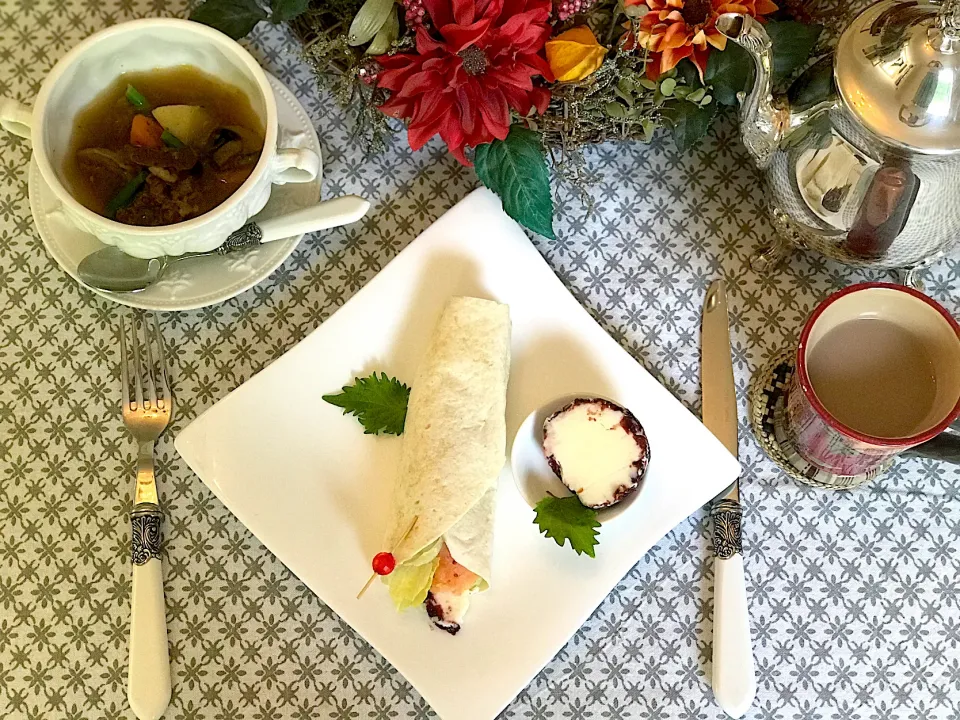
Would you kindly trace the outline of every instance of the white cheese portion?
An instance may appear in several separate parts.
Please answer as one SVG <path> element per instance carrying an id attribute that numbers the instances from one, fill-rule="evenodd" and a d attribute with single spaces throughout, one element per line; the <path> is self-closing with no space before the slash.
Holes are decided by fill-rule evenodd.
<path id="1" fill-rule="evenodd" d="M 434 622 L 441 627 L 445 625 L 460 625 L 469 607 L 471 591 L 460 594 L 444 591 L 432 593 L 433 599 L 440 610 L 441 614 L 441 618 L 434 618 Z"/>
<path id="2" fill-rule="evenodd" d="M 640 459 L 642 450 L 633 437 L 621 425 L 624 415 L 621 411 L 593 403 L 583 403 L 567 410 L 549 421 L 544 440 L 544 449 L 548 456 L 552 455 L 562 470 L 562 480 L 569 489 L 577 494 L 584 505 L 594 507 L 608 505 L 614 501 L 620 488 L 629 488 L 636 484 L 634 464 Z"/>

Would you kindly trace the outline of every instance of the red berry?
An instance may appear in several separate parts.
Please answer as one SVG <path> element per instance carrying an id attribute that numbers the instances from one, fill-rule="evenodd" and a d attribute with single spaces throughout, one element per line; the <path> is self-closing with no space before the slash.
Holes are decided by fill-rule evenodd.
<path id="1" fill-rule="evenodd" d="M 372 565 L 373 571 L 380 576 L 388 575 L 393 572 L 396 566 L 396 561 L 394 555 L 388 552 L 380 552 L 373 558 Z"/>

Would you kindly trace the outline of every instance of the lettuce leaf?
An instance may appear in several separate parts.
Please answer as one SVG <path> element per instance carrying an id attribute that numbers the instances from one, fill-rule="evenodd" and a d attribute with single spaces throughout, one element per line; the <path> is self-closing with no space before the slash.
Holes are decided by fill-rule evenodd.
<path id="1" fill-rule="evenodd" d="M 398 565 L 390 575 L 384 576 L 383 580 L 388 586 L 390 595 L 399 611 L 418 605 L 423 603 L 431 585 L 439 563 L 439 553 L 442 542 L 440 538 L 436 542 L 420 551 L 417 555 Z"/>

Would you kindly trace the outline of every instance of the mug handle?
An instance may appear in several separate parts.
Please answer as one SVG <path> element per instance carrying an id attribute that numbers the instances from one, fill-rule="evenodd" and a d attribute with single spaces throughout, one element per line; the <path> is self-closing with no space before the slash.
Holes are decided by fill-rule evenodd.
<path id="1" fill-rule="evenodd" d="M 274 158 L 274 164 L 272 184 L 304 183 L 314 181 L 320 172 L 320 157 L 313 151 L 308 149 L 287 148 L 278 150 Z"/>
<path id="2" fill-rule="evenodd" d="M 930 458 L 960 465 L 960 418 L 944 430 L 941 434 L 926 442 L 905 451 L 904 455 Z"/>
<path id="3" fill-rule="evenodd" d="M 31 123 L 32 111 L 29 107 L 11 99 L 2 99 L 0 102 L 0 125 L 4 130 L 27 140 L 31 140 Z"/>

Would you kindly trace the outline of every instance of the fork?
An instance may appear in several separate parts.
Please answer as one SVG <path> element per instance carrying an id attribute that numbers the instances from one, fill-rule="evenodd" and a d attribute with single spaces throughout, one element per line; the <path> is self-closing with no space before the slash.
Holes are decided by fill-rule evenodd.
<path id="1" fill-rule="evenodd" d="M 143 351 L 138 338 L 136 317 L 132 320 L 131 353 L 127 351 L 128 334 L 126 321 L 121 317 L 120 336 L 123 423 L 138 444 L 137 470 L 131 524 L 132 592 L 128 679 L 128 701 L 138 720 L 158 720 L 166 709 L 171 695 L 171 684 L 161 561 L 162 520 L 154 469 L 154 444 L 169 423 L 173 408 L 162 338 L 156 316 L 151 324 L 145 315 L 142 319 Z M 151 344 L 156 344 L 157 360 L 155 365 Z M 130 396 L 132 381 L 134 396 Z"/>

